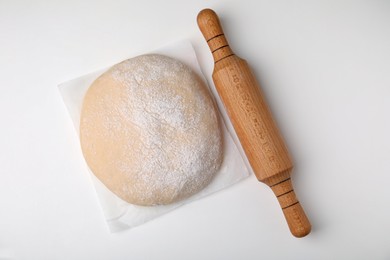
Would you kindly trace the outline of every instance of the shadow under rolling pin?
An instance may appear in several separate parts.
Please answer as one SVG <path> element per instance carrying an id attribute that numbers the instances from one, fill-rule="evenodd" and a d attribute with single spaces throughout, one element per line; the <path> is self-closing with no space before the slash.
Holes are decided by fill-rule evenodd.
<path id="1" fill-rule="evenodd" d="M 212 77 L 219 95 L 224 105 L 250 164 L 258 180 L 268 185 L 273 191 L 279 202 L 291 232 L 295 237 L 303 237 L 310 233 L 311 225 L 295 194 L 290 177 L 293 165 L 282 137 L 273 119 L 259 86 L 246 61 L 235 55 L 229 46 L 216 13 L 210 9 L 204 9 L 198 15 L 197 19 L 198 25 L 209 46 L 214 59 L 214 69 Z"/>

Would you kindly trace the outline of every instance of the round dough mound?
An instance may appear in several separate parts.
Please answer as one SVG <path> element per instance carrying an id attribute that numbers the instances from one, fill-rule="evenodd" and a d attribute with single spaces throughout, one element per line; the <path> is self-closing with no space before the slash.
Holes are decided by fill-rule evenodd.
<path id="1" fill-rule="evenodd" d="M 120 198 L 132 204 L 149 206 L 172 203 L 193 195 L 208 185 L 219 168 L 222 160 L 222 142 L 217 113 L 207 88 L 197 75 L 185 65 L 176 60 L 165 56 L 155 54 L 139 56 L 125 61 L 114 66 L 95 80 L 86 93 L 82 107 L 80 127 L 80 137 L 83 154 L 90 168 L 100 181 Z"/>

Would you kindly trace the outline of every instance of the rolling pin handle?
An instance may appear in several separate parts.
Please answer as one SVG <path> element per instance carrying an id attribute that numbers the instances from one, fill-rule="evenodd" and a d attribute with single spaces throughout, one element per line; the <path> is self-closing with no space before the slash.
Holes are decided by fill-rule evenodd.
<path id="1" fill-rule="evenodd" d="M 204 9 L 198 14 L 197 19 L 198 24 L 201 31 L 204 37 L 205 38 L 214 58 L 214 62 L 216 63 L 227 57 L 234 55 L 233 51 L 231 49 L 225 36 L 217 15 L 213 10 L 209 9 Z"/>
<path id="2" fill-rule="evenodd" d="M 287 179 L 276 184 L 271 186 L 271 188 L 278 200 L 290 230 L 293 235 L 298 238 L 303 237 L 310 233 L 311 229 L 311 225 L 300 203 L 299 202 L 293 189 L 292 183 L 290 178 Z"/>

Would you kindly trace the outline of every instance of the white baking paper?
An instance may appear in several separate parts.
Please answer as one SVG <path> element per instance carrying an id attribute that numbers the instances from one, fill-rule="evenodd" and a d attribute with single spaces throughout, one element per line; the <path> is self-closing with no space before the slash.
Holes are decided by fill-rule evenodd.
<path id="1" fill-rule="evenodd" d="M 224 123 L 222 121 L 222 128 L 224 140 L 224 159 L 220 169 L 211 183 L 205 189 L 191 197 L 182 201 L 173 204 L 161 206 L 153 206 L 147 207 L 130 204 L 122 200 L 105 187 L 91 172 L 89 172 L 98 197 L 101 205 L 110 231 L 115 232 L 131 228 L 142 224 L 174 209 L 182 205 L 198 199 L 227 187 L 243 179 L 249 175 L 247 168 L 240 153 Z M 80 77 L 61 84 L 58 87 L 65 104 L 72 119 L 77 134 L 79 134 L 80 113 L 84 96 L 87 90 L 94 80 L 109 68 L 108 67 Z M 176 59 L 184 63 L 190 67 L 204 80 L 204 77 L 199 66 L 195 53 L 189 41 L 181 41 L 166 46 L 148 53 L 153 53 L 165 55 Z"/>

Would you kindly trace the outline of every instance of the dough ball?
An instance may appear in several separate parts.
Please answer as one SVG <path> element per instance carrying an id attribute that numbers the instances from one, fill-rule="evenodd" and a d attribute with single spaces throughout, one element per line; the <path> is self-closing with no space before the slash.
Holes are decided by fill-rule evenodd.
<path id="1" fill-rule="evenodd" d="M 114 66 L 95 80 L 86 93 L 82 107 L 80 127 L 80 138 L 83 154 L 91 170 L 102 183 L 120 198 L 130 203 L 144 206 L 167 204 L 181 200 L 198 192 L 208 185 L 219 168 L 222 160 L 222 140 L 218 115 L 206 86 L 190 68 L 175 59 L 155 54 L 139 56 L 125 61 Z"/>

